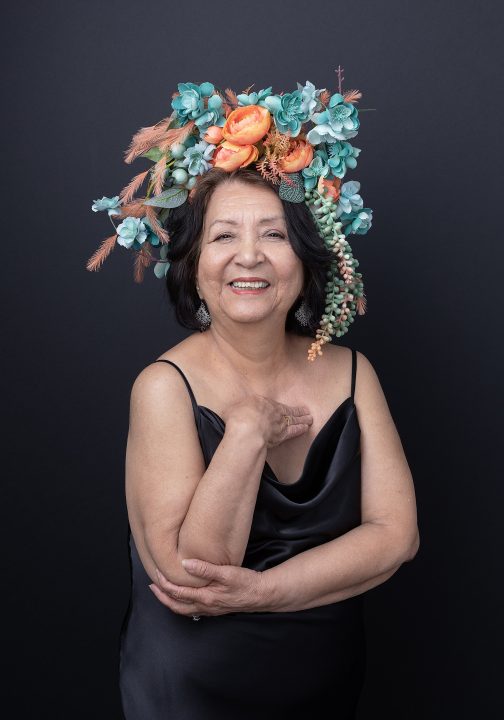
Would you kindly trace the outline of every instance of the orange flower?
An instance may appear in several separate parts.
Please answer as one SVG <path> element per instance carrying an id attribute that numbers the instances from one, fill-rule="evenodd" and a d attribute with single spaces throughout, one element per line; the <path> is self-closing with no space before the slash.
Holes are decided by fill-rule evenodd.
<path id="1" fill-rule="evenodd" d="M 321 195 L 324 195 L 324 190 L 327 195 L 331 195 L 335 201 L 339 199 L 340 193 L 341 179 L 335 178 L 332 180 L 327 180 L 321 176 L 318 181 L 317 190 Z"/>
<path id="2" fill-rule="evenodd" d="M 217 145 L 223 138 L 222 132 L 222 128 L 218 126 L 214 125 L 208 128 L 203 138 L 208 143 Z"/>
<path id="3" fill-rule="evenodd" d="M 228 116 L 222 130 L 223 137 L 236 145 L 252 145 L 265 136 L 269 129 L 271 124 L 271 116 L 268 109 L 258 105 L 246 105 L 235 109 Z"/>
<path id="4" fill-rule="evenodd" d="M 293 140 L 290 144 L 288 154 L 281 159 L 278 164 L 280 170 L 289 173 L 297 172 L 310 165 L 313 158 L 313 146 L 309 143 L 303 140 Z"/>
<path id="5" fill-rule="evenodd" d="M 228 141 L 223 141 L 214 152 L 211 162 L 215 167 L 219 167 L 230 172 L 240 167 L 244 167 L 257 159 L 259 154 L 258 148 L 253 145 L 236 145 Z"/>

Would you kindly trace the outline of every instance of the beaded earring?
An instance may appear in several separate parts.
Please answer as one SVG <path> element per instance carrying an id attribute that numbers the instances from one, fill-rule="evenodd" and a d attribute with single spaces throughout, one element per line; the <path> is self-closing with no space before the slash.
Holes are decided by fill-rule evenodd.
<path id="1" fill-rule="evenodd" d="M 308 326 L 310 322 L 312 315 L 311 311 L 303 299 L 299 307 L 295 312 L 295 316 L 299 323 L 304 326 Z"/>
<path id="2" fill-rule="evenodd" d="M 195 315 L 200 325 L 200 331 L 203 332 L 208 329 L 211 323 L 211 317 L 207 309 L 205 301 L 202 298 L 200 305 Z"/>

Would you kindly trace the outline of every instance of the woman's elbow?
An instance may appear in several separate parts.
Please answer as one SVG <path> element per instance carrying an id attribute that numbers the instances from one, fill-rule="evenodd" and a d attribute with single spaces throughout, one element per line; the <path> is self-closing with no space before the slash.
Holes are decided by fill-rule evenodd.
<path id="1" fill-rule="evenodd" d="M 413 535 L 406 544 L 405 561 L 412 561 L 418 552 L 420 544 L 420 540 L 418 527 L 416 527 L 413 533 Z"/>
<path id="2" fill-rule="evenodd" d="M 178 546 L 177 537 L 175 533 L 167 533 L 146 529 L 143 535 L 145 548 L 146 548 L 153 564 L 153 570 L 155 575 L 155 568 L 159 569 L 168 580 L 176 585 L 198 587 L 202 587 L 208 585 L 210 581 L 204 578 L 198 577 L 187 572 L 182 564 L 182 560 L 189 556 L 185 553 L 180 553 Z M 157 582 L 157 577 L 154 576 L 153 580 Z"/>
<path id="3" fill-rule="evenodd" d="M 414 558 L 418 551 L 419 547 L 419 533 L 417 527 L 413 528 L 391 523 L 387 523 L 386 532 L 391 555 L 393 559 L 394 566 L 398 568 L 402 563 L 410 561 Z"/>

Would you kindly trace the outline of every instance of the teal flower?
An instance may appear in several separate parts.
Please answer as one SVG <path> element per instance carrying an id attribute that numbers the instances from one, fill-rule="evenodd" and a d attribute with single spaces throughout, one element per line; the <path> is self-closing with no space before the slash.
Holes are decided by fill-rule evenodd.
<path id="1" fill-rule="evenodd" d="M 120 210 L 116 209 L 120 207 L 119 195 L 112 198 L 108 198 L 104 196 L 99 200 L 96 200 L 93 202 L 92 209 L 95 212 L 104 210 L 108 210 L 108 215 L 120 215 Z"/>
<path id="2" fill-rule="evenodd" d="M 195 120 L 195 124 L 199 127 L 200 133 L 205 133 L 210 126 L 215 125 L 220 127 L 224 126 L 226 120 L 224 114 L 222 98 L 216 94 L 210 97 L 208 101 L 208 105 L 203 114 Z"/>
<path id="3" fill-rule="evenodd" d="M 272 86 L 268 87 L 268 88 L 260 90 L 259 93 L 255 92 L 252 92 L 248 94 L 241 94 L 237 95 L 238 103 L 239 106 L 254 105 L 260 105 L 266 108 L 265 98 L 271 95 Z"/>
<path id="4" fill-rule="evenodd" d="M 358 130 L 360 123 L 357 110 L 353 104 L 345 102 L 341 94 L 335 93 L 330 99 L 328 107 L 322 113 L 315 113 L 311 118 L 316 125 L 307 134 L 307 141 L 314 145 L 318 144 L 324 140 L 331 142 L 335 140 L 347 140 L 357 135 Z"/>
<path id="5" fill-rule="evenodd" d="M 160 279 L 164 278 L 166 275 L 170 266 L 170 262 L 166 260 L 168 254 L 169 248 L 168 244 L 163 244 L 160 250 L 160 258 L 165 262 L 157 262 L 154 267 L 154 273 L 157 278 Z"/>
<path id="6" fill-rule="evenodd" d="M 317 90 L 311 82 L 307 81 L 304 87 L 297 82 L 298 89 L 301 93 L 302 102 L 301 103 L 301 111 L 309 117 L 317 110 L 321 109 L 322 106 L 318 96 L 323 92 L 322 88 Z"/>
<path id="7" fill-rule="evenodd" d="M 148 234 L 145 240 L 151 244 L 151 245 L 155 247 L 160 245 L 160 239 L 153 229 L 151 224 L 147 216 L 143 216 L 141 220 L 147 228 Z"/>
<path id="8" fill-rule="evenodd" d="M 327 154 L 322 148 L 315 151 L 314 156 L 309 166 L 308 166 L 302 170 L 302 175 L 303 177 L 305 190 L 311 190 L 317 186 L 319 177 L 327 177 L 330 171 L 330 169 L 327 163 L 328 159 Z"/>
<path id="9" fill-rule="evenodd" d="M 368 208 L 363 208 L 362 210 L 351 213 L 343 213 L 340 218 L 340 220 L 343 224 L 343 231 L 346 237 L 350 234 L 364 234 L 368 231 L 372 224 L 372 210 Z"/>
<path id="10" fill-rule="evenodd" d="M 180 94 L 173 99 L 171 104 L 173 109 L 177 112 L 177 116 L 183 121 L 196 120 L 208 113 L 204 105 L 204 98 L 210 96 L 214 91 L 214 84 L 207 82 L 198 85 L 191 83 L 178 83 L 178 90 Z"/>
<path id="11" fill-rule="evenodd" d="M 342 179 L 345 175 L 348 168 L 355 169 L 357 163 L 356 159 L 361 151 L 359 148 L 353 147 L 350 143 L 343 141 L 335 141 L 337 142 L 327 143 L 329 158 L 328 163 L 334 176 Z"/>
<path id="12" fill-rule="evenodd" d="M 360 183 L 357 181 L 350 181 L 341 185 L 340 191 L 340 195 L 338 199 L 336 210 L 335 209 L 337 219 L 344 213 L 349 214 L 355 211 L 360 211 L 363 207 L 363 201 L 358 192 L 360 188 Z"/>
<path id="13" fill-rule="evenodd" d="M 308 115 L 300 89 L 296 91 L 282 95 L 273 95 L 265 98 L 264 103 L 273 115 L 276 126 L 279 131 L 285 133 L 290 130 L 292 138 L 297 137 L 301 129 L 302 123 L 308 120 Z"/>
<path id="14" fill-rule="evenodd" d="M 147 239 L 148 231 L 143 221 L 139 218 L 128 216 L 117 228 L 118 235 L 117 239 L 117 243 L 129 249 L 130 248 L 139 249 L 142 243 Z"/>
<path id="15" fill-rule="evenodd" d="M 196 176 L 197 175 L 202 174 L 212 167 L 209 161 L 216 146 L 208 143 L 204 139 L 190 147 L 184 152 L 184 159 L 176 162 L 174 166 L 187 168 L 189 174 Z"/>

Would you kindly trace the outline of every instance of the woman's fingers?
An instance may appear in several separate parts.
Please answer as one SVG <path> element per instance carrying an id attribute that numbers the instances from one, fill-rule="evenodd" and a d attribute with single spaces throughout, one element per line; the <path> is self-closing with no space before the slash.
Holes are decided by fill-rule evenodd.
<path id="1" fill-rule="evenodd" d="M 303 431 L 313 423 L 313 417 L 306 406 L 290 406 L 284 405 L 284 413 L 288 418 L 289 422 L 286 426 L 287 431 L 291 427 L 302 426 Z"/>
<path id="2" fill-rule="evenodd" d="M 181 600 L 176 600 L 167 593 L 159 588 L 154 582 L 149 587 L 158 600 L 165 606 L 174 612 L 178 614 L 189 616 L 194 615 L 203 615 L 202 611 L 200 607 L 192 602 L 183 601 Z"/>
<path id="3" fill-rule="evenodd" d="M 168 580 L 156 566 L 156 572 L 160 589 L 175 600 L 188 603 L 194 603 L 201 599 L 201 589 L 188 586 L 183 586 L 177 585 Z"/>

